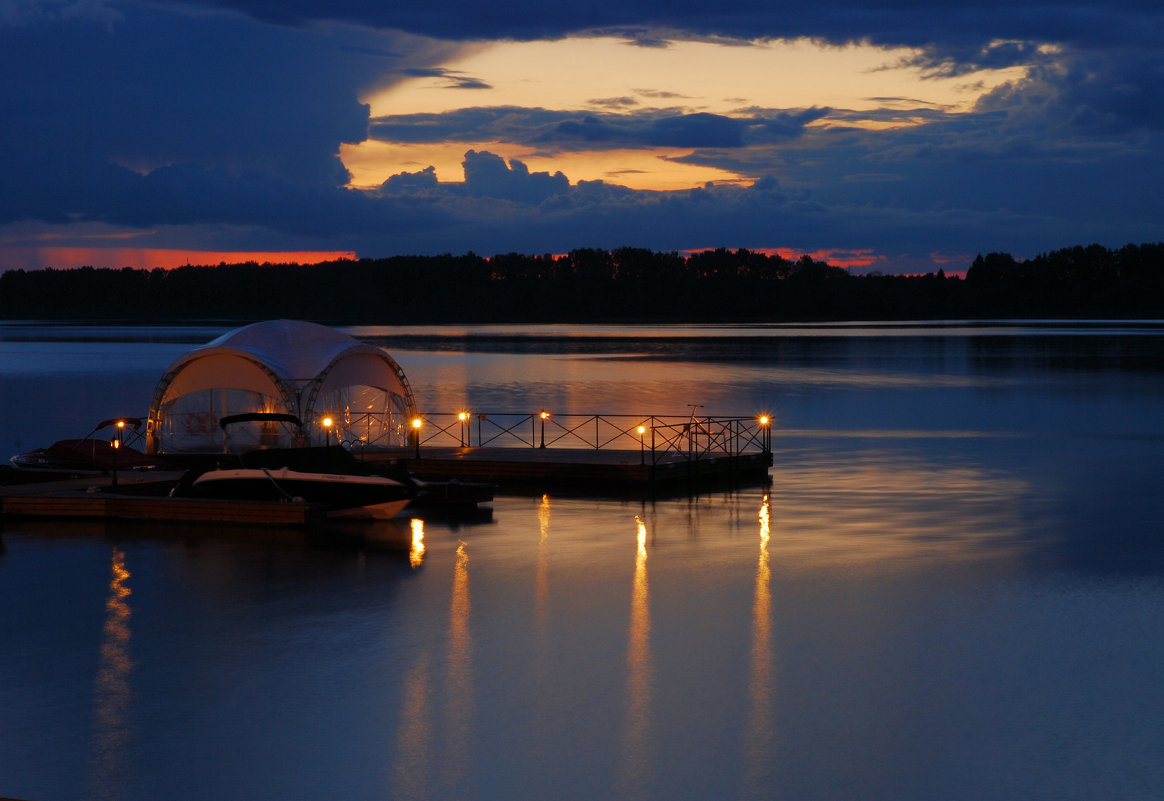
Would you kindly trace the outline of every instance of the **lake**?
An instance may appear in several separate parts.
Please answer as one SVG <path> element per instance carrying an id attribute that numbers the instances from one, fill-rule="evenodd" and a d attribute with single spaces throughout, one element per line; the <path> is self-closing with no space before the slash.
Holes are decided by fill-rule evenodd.
<path id="1" fill-rule="evenodd" d="M 78 799 L 612 799 L 1111 800 L 1156 798 L 1164 784 L 1164 492 L 1164 326 L 1154 322 L 1093 323 L 1004 321 L 995 323 L 684 327 L 587 326 L 344 328 L 387 349 L 406 371 L 422 410 L 626 414 L 774 415 L 772 486 L 661 500 L 498 495 L 489 522 L 396 521 L 412 548 L 338 547 L 295 531 L 6 521 L 0 534 L 0 795 L 35 801 Z M 172 359 L 230 326 L 99 326 L 0 322 L 0 452 L 6 455 L 86 433 L 102 418 L 146 412 L 155 382 Z"/>

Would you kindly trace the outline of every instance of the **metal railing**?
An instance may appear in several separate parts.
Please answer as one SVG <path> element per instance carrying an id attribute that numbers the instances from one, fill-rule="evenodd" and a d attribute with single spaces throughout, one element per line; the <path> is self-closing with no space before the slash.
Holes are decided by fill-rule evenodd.
<path id="1" fill-rule="evenodd" d="M 720 456 L 737 456 L 746 452 L 771 453 L 771 420 L 767 416 L 741 417 L 573 414 L 556 414 L 540 411 L 531 413 L 506 413 L 430 412 L 419 415 L 414 421 L 412 447 L 487 447 L 589 449 L 594 450 L 639 450 L 644 463 L 649 458 L 653 465 L 666 457 L 693 460 Z"/>

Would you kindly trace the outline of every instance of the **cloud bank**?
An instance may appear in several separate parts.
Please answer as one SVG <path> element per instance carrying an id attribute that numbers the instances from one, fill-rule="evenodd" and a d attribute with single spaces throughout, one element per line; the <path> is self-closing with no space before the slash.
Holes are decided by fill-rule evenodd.
<path id="1" fill-rule="evenodd" d="M 259 251 L 350 250 L 372 258 L 402 253 L 563 252 L 576 247 L 646 247 L 659 250 L 734 247 L 874 252 L 876 269 L 910 269 L 987 250 L 1008 250 L 1022 256 L 1091 240 L 1110 246 L 1163 239 L 1157 195 L 1164 169 L 1164 9 L 1155 2 L 917 2 L 893 6 L 838 0 L 818 4 L 621 2 L 561 7 L 546 3 L 460 4 L 212 0 L 191 3 L 3 1 L 0 7 L 0 176 L 0 268 L 20 267 L 4 249 L 47 244 L 92 245 L 95 226 L 109 236 L 131 235 L 150 247 Z M 663 88 L 594 99 L 587 109 L 489 105 L 490 82 L 456 69 L 454 56 L 477 40 L 551 38 L 592 31 L 618 32 L 647 47 L 684 37 L 741 46 L 758 39 L 800 37 L 914 47 L 913 65 L 933 76 L 965 75 L 978 68 L 1023 65 L 1027 77 L 986 92 L 969 114 L 906 98 L 877 97 L 877 109 L 747 107 L 730 114 L 699 111 Z M 521 158 L 503 158 L 490 143 L 508 143 L 549 159 L 571 153 L 667 148 L 684 152 L 669 158 L 742 176 L 740 182 L 667 192 L 626 189 L 614 175 L 603 181 L 578 180 L 565 169 L 534 170 Z M 442 180 L 424 163 L 405 169 L 370 190 L 351 189 L 339 148 L 364 141 L 463 147 L 463 181 Z M 368 92 L 420 75 L 481 97 L 480 104 L 443 113 L 370 115 Z"/>

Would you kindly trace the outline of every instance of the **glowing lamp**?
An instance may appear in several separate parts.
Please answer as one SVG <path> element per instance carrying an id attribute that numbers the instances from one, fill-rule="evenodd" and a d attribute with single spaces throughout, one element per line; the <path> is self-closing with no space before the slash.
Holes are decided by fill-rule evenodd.
<path id="1" fill-rule="evenodd" d="M 545 421 L 551 414 L 543 408 L 539 413 L 539 416 L 541 420 L 541 441 L 539 447 L 543 449 L 546 447 L 545 442 Z"/>
<path id="2" fill-rule="evenodd" d="M 466 438 L 465 433 L 466 427 L 466 423 L 470 420 L 471 416 L 468 411 L 460 411 L 457 416 L 460 423 L 460 444 L 463 448 L 466 444 Z"/>
<path id="3" fill-rule="evenodd" d="M 768 415 L 764 414 L 757 419 L 762 430 L 760 436 L 762 445 L 765 453 L 770 453 L 771 449 L 771 419 Z"/>

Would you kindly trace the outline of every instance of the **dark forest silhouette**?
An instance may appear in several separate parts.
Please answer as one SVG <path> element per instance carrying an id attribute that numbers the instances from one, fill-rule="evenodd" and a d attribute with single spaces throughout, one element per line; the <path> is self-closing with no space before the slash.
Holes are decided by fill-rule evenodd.
<path id="1" fill-rule="evenodd" d="M 857 275 L 806 256 L 794 261 L 745 250 L 710 250 L 686 256 L 634 248 L 614 250 L 580 249 L 563 256 L 507 254 L 486 258 L 474 254 L 333 261 L 315 265 L 241 263 L 148 270 L 131 269 L 13 270 L 0 274 L 0 319 L 134 320 L 141 321 L 297 318 L 342 323 L 401 324 L 499 322 L 716 322 L 838 320 L 900 320 L 1017 317 L 1127 318 L 1164 316 L 1164 242 L 1107 249 L 1098 245 L 1066 248 L 1020 262 L 1004 252 L 977 256 L 964 278 L 937 273 L 918 276 Z"/>

